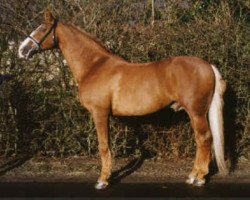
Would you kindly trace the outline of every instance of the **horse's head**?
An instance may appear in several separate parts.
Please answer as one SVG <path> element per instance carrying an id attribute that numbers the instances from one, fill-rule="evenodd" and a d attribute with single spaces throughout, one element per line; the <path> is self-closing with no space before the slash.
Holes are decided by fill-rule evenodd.
<path id="1" fill-rule="evenodd" d="M 29 35 L 21 44 L 19 48 L 19 57 L 22 58 L 31 58 L 34 54 L 43 50 L 51 49 L 57 46 L 57 42 L 55 30 L 57 25 L 57 21 L 53 16 L 50 11 L 45 11 L 44 14 L 44 22 Z"/>

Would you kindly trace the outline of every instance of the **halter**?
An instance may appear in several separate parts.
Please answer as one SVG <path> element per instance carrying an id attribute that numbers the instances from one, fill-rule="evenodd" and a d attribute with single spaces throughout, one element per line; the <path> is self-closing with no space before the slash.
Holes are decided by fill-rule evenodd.
<path id="1" fill-rule="evenodd" d="M 53 31 L 53 44 L 52 48 L 57 46 L 58 42 L 55 35 L 55 31 L 57 24 L 58 20 L 56 19 L 54 19 L 54 21 L 48 32 L 44 35 L 40 41 L 37 41 L 36 39 L 29 35 L 27 37 L 31 39 L 31 40 L 36 46 L 38 51 L 39 51 L 43 50 L 41 46 L 41 45 L 51 32 Z"/>

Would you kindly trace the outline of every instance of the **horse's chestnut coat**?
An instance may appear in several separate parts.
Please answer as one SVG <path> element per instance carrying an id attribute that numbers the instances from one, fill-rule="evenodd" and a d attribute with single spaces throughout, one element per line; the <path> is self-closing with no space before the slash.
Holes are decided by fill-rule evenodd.
<path id="1" fill-rule="evenodd" d="M 213 135 L 213 140 L 216 160 L 220 172 L 227 173 L 227 168 L 224 159 L 224 144 L 222 111 L 223 107 L 223 96 L 225 89 L 225 83 L 216 67 L 199 58 L 195 57 L 184 56 L 174 57 L 156 62 L 142 63 L 131 63 L 113 54 L 92 37 L 77 27 L 58 21 L 55 26 L 55 20 L 51 13 L 46 11 L 44 23 L 37 29 L 20 45 L 19 52 L 20 57 L 28 58 L 30 54 L 35 52 L 36 44 L 43 40 L 40 46 L 40 50 L 50 49 L 54 47 L 59 47 L 71 70 L 75 79 L 78 84 L 79 96 L 82 105 L 86 107 L 92 115 L 94 120 L 98 136 L 99 150 L 102 163 L 102 167 L 100 176 L 96 185 L 97 189 L 105 188 L 108 184 L 108 179 L 111 173 L 111 155 L 108 143 L 108 117 L 111 112 L 114 115 L 124 116 L 145 115 L 156 111 L 168 105 L 177 111 L 183 109 L 188 113 L 195 135 L 195 139 L 197 146 L 196 155 L 192 171 L 189 176 L 187 183 L 199 186 L 205 183 L 204 177 L 208 172 L 208 167 L 211 160 L 211 144 Z"/>

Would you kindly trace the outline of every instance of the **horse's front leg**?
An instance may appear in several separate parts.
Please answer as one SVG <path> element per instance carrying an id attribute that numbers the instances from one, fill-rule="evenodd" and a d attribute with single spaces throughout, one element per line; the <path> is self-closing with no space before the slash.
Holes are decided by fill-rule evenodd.
<path id="1" fill-rule="evenodd" d="M 108 114 L 109 114 L 107 110 L 99 109 L 93 109 L 92 114 L 95 125 L 97 131 L 99 147 L 99 152 L 101 159 L 101 173 L 99 178 L 95 186 L 96 189 L 103 189 L 108 186 L 108 182 L 107 180 L 109 177 L 111 173 L 111 166 L 112 162 L 108 139 Z"/>

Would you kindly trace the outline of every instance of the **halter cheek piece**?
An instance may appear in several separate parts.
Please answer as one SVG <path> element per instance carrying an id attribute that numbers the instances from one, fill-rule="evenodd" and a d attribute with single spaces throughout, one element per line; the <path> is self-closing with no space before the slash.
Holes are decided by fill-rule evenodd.
<path id="1" fill-rule="evenodd" d="M 40 41 L 37 41 L 36 39 L 29 35 L 27 37 L 31 39 L 31 41 L 35 44 L 37 48 L 36 50 L 39 51 L 43 50 L 41 45 L 51 32 L 53 31 L 53 43 L 52 48 L 57 47 L 58 43 L 58 42 L 55 35 L 55 31 L 57 24 L 58 20 L 56 19 L 54 19 L 54 21 L 48 32 L 44 35 Z"/>

